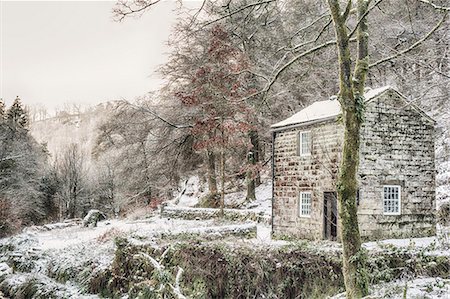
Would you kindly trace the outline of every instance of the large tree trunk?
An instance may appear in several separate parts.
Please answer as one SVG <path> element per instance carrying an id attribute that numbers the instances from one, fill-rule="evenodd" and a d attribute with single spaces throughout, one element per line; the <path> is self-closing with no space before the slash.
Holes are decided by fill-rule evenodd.
<path id="1" fill-rule="evenodd" d="M 355 77 L 353 78 L 351 70 L 351 60 L 346 21 L 351 10 L 352 0 L 348 1 L 344 13 L 340 10 L 339 0 L 328 0 L 329 5 L 335 28 L 339 61 L 339 72 L 340 86 L 339 99 L 342 109 L 344 129 L 344 139 L 342 159 L 337 186 L 338 201 L 339 205 L 340 231 L 343 248 L 343 272 L 347 298 L 360 298 L 368 294 L 368 281 L 365 266 L 365 255 L 361 248 L 361 242 L 358 223 L 356 199 L 357 187 L 357 172 L 359 161 L 360 129 L 363 117 L 364 100 L 363 96 L 365 79 L 368 68 L 368 43 L 367 26 L 365 18 L 368 2 L 364 0 L 358 0 L 358 17 L 361 21 L 358 28 L 358 57 L 355 69 Z"/>

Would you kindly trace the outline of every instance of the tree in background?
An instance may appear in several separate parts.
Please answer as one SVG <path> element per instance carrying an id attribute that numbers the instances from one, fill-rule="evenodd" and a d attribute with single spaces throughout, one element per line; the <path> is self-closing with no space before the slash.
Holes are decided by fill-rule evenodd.
<path id="1" fill-rule="evenodd" d="M 42 201 L 44 212 L 46 216 L 46 220 L 51 221 L 55 221 L 59 220 L 59 209 L 57 199 L 58 191 L 60 187 L 60 182 L 58 176 L 57 171 L 54 165 L 47 163 L 44 174 L 40 180 L 39 186 L 39 190 L 41 194 Z"/>
<path id="2" fill-rule="evenodd" d="M 56 163 L 56 167 L 58 174 L 59 187 L 58 194 L 60 218 L 73 218 L 82 216 L 85 206 L 88 189 L 87 187 L 87 183 L 84 178 L 86 177 L 86 171 L 84 163 L 83 155 L 80 150 L 78 144 L 73 143 L 67 146 L 67 147 L 60 157 L 57 158 Z"/>
<path id="3" fill-rule="evenodd" d="M 4 102 L 2 98 L 0 98 L 0 122 L 3 122 L 6 118 L 6 107 Z"/>
<path id="4" fill-rule="evenodd" d="M 96 182 L 94 194 L 96 198 L 91 204 L 91 206 L 102 211 L 111 215 L 115 214 L 115 209 L 117 205 L 118 199 L 120 193 L 119 184 L 120 180 L 117 174 L 118 170 L 117 171 L 118 166 L 115 160 L 111 157 L 105 155 L 102 159 L 97 161 L 96 166 L 96 177 L 95 182 Z"/>
<path id="5" fill-rule="evenodd" d="M 109 173 L 116 177 L 114 185 L 114 196 L 115 208 L 121 207 L 123 212 L 135 206 L 147 206 L 162 199 L 171 198 L 181 176 L 197 167 L 200 161 L 198 155 L 193 150 L 193 137 L 189 131 L 190 125 L 178 125 L 185 121 L 185 111 L 180 108 L 179 101 L 174 99 L 173 94 L 162 92 L 157 94 L 149 94 L 140 98 L 134 102 L 121 101 L 117 102 L 110 118 L 101 124 L 94 152 L 98 172 L 103 172 L 100 176 L 101 180 L 111 177 L 106 169 L 102 165 L 110 160 L 114 161 L 114 167 Z M 100 183 L 104 187 L 113 185 Z"/>
<path id="6" fill-rule="evenodd" d="M 200 64 L 191 69 L 191 80 L 179 86 L 179 90 L 176 94 L 182 105 L 193 112 L 192 116 L 193 126 L 190 131 L 195 138 L 194 148 L 200 151 L 206 151 L 208 159 L 208 164 L 214 164 L 210 160 L 212 156 L 220 155 L 221 201 L 211 192 L 209 206 L 224 207 L 225 183 L 226 179 L 225 168 L 227 153 L 237 153 L 243 148 L 249 147 L 248 134 L 252 128 L 251 124 L 255 114 L 245 98 L 253 92 L 246 85 L 247 75 L 241 71 L 247 69 L 247 61 L 245 55 L 237 48 L 232 45 L 228 34 L 222 26 L 217 25 L 212 28 L 207 36 L 207 43 L 203 45 L 202 53 L 203 58 Z M 209 177 L 214 177 L 215 173 L 209 173 Z M 208 171 L 216 171 L 211 166 Z"/>
<path id="7" fill-rule="evenodd" d="M 12 105 L 7 112 L 7 119 L 9 122 L 15 126 L 20 126 L 25 129 L 27 129 L 29 125 L 29 118 L 26 111 L 25 110 L 22 105 L 20 98 L 17 96 Z"/>
<path id="8" fill-rule="evenodd" d="M 0 227 L 0 235 L 11 233 L 23 226 L 41 223 L 47 219 L 45 203 L 41 189 L 43 186 L 42 178 L 46 175 L 46 171 L 48 163 L 46 150 L 32 138 L 27 130 L 21 126 L 10 121 L 0 121 L 0 201 L 3 208 Z"/>

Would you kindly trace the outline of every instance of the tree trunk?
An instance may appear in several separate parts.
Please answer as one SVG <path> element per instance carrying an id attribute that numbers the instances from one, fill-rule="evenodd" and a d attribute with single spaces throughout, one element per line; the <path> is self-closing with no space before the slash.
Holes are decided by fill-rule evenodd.
<path id="1" fill-rule="evenodd" d="M 143 155 L 143 159 L 145 176 L 146 181 L 145 182 L 145 189 L 143 193 L 144 198 L 147 205 L 149 205 L 151 201 L 151 197 L 152 193 L 151 191 L 150 182 L 149 167 L 148 162 L 147 153 L 144 140 L 141 140 L 141 147 Z"/>
<path id="2" fill-rule="evenodd" d="M 338 204 L 339 204 L 340 234 L 343 246 L 343 272 L 347 298 L 359 298 L 368 295 L 368 281 L 365 266 L 365 255 L 361 248 L 361 242 L 358 223 L 356 199 L 357 188 L 357 172 L 359 161 L 360 129 L 363 117 L 364 100 L 363 96 L 365 79 L 368 68 L 368 55 L 367 46 L 368 42 L 367 27 L 365 16 L 368 4 L 367 0 L 358 0 L 358 17 L 361 21 L 358 27 L 358 57 L 355 69 L 355 77 L 353 78 L 351 70 L 351 60 L 346 21 L 351 10 L 352 1 L 348 0 L 345 10 L 342 14 L 338 0 L 328 0 L 329 5 L 335 28 L 339 61 L 339 74 L 340 86 L 339 99 L 342 109 L 344 132 L 344 140 L 342 158 L 337 186 Z"/>
<path id="3" fill-rule="evenodd" d="M 214 153 L 211 149 L 207 149 L 207 157 L 208 161 L 207 166 L 208 184 L 209 190 L 209 197 L 212 199 L 216 197 L 217 195 L 217 182 L 216 175 L 215 162 L 216 158 Z"/>
<path id="4" fill-rule="evenodd" d="M 261 149 L 259 139 L 259 135 L 257 131 L 256 131 L 251 130 L 249 134 L 251 143 L 252 144 L 252 148 L 254 163 L 252 164 L 256 164 L 261 161 L 260 160 L 262 156 L 261 151 Z M 255 186 L 259 186 L 261 184 L 261 180 L 259 171 L 258 171 L 254 180 L 255 180 Z"/>
<path id="5" fill-rule="evenodd" d="M 360 127 L 355 111 L 343 111 L 344 115 L 344 135 L 343 154 L 337 186 L 337 193 L 338 197 L 341 234 L 341 238 L 343 246 L 343 268 L 344 278 L 347 294 L 347 298 L 360 298 L 368 294 L 368 284 L 365 268 L 365 258 L 361 248 L 361 243 L 357 215 L 356 197 L 357 189 L 357 172 L 359 156 L 359 135 Z"/>
<path id="6" fill-rule="evenodd" d="M 224 208 L 225 204 L 224 200 L 225 194 L 225 148 L 224 131 L 223 124 L 223 120 L 222 118 L 221 135 L 222 139 L 221 152 L 221 190 L 220 209 L 220 213 L 222 218 L 224 215 Z"/>
<path id="7" fill-rule="evenodd" d="M 247 190 L 246 201 L 250 202 L 256 200 L 255 190 L 256 188 L 256 179 L 254 176 L 253 166 L 256 164 L 255 157 L 254 153 L 250 151 L 247 155 L 248 164 L 250 168 L 247 172 L 246 176 L 247 186 Z"/>

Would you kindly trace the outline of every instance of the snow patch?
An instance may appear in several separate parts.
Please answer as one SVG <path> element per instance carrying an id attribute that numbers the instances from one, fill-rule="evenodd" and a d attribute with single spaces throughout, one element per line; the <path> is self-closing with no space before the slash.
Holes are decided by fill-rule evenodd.
<path id="1" fill-rule="evenodd" d="M 178 204 L 177 205 L 189 207 L 193 207 L 197 205 L 201 197 L 205 195 L 205 190 L 202 189 L 200 178 L 197 176 L 192 176 L 180 183 L 180 189 L 181 191 L 176 198 L 174 202 Z"/>

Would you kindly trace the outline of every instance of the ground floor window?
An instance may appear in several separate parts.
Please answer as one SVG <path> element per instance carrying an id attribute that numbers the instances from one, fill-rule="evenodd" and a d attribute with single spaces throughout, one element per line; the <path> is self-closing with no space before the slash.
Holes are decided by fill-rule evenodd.
<path id="1" fill-rule="evenodd" d="M 401 188 L 400 186 L 392 185 L 386 185 L 384 186 L 383 187 L 383 213 L 386 215 L 400 215 L 401 213 Z"/>
<path id="2" fill-rule="evenodd" d="M 299 213 L 300 217 L 310 217 L 311 211 L 311 192 L 302 192 L 300 193 L 299 202 Z"/>

